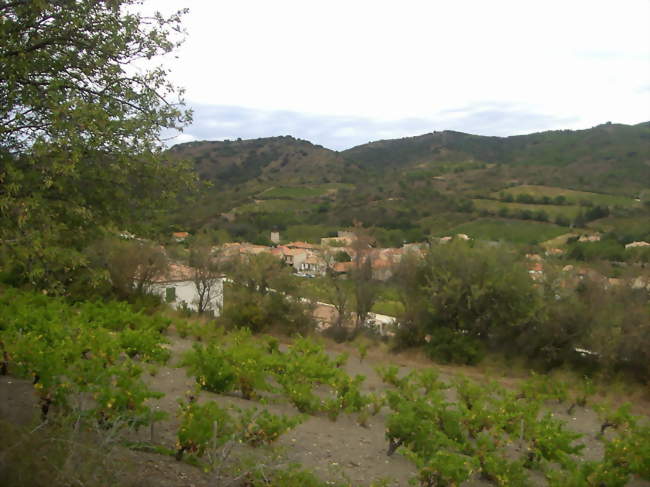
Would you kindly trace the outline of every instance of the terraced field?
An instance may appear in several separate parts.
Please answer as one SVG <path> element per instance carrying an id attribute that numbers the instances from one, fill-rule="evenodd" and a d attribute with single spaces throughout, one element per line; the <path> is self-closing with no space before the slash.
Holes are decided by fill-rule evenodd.
<path id="1" fill-rule="evenodd" d="M 634 240 L 645 240 L 650 239 L 650 221 L 643 218 L 635 217 L 625 217 L 612 216 L 589 223 L 589 227 L 593 228 L 602 232 L 606 232 L 613 231 L 621 235 L 625 235 Z"/>
<path id="2" fill-rule="evenodd" d="M 533 185 L 521 185 L 512 187 L 502 191 L 493 193 L 492 196 L 498 198 L 501 193 L 509 194 L 516 198 L 518 195 L 527 194 L 538 200 L 546 196 L 552 199 L 558 196 L 564 196 L 569 204 L 578 204 L 582 201 L 589 201 L 595 205 L 616 206 L 629 208 L 641 206 L 634 198 L 607 194 L 579 191 L 556 187 Z"/>
<path id="3" fill-rule="evenodd" d="M 268 213 L 275 212 L 298 212 L 312 210 L 318 206 L 314 203 L 289 199 L 269 199 L 267 200 L 255 200 L 255 201 L 241 206 L 235 209 L 235 213 L 255 213 L 264 212 Z"/>
<path id="4" fill-rule="evenodd" d="M 436 236 L 454 235 L 460 233 L 466 234 L 475 239 L 495 241 L 507 241 L 517 243 L 526 244 L 537 243 L 545 241 L 566 233 L 566 228 L 554 224 L 530 221 L 513 220 L 505 219 L 484 218 L 459 225 L 444 232 L 439 232 Z"/>
<path id="5" fill-rule="evenodd" d="M 272 199 L 276 198 L 283 199 L 306 199 L 322 197 L 336 192 L 340 189 L 347 188 L 353 188 L 354 185 L 338 183 L 303 186 L 282 186 L 270 188 L 258 194 L 256 198 L 263 199 Z"/>
<path id="6" fill-rule="evenodd" d="M 511 203 L 494 200 L 482 199 L 473 199 L 475 207 L 479 210 L 484 210 L 493 214 L 497 214 L 504 209 L 508 211 L 508 215 L 515 215 L 519 212 L 528 211 L 534 214 L 544 211 L 550 220 L 554 220 L 559 216 L 565 217 L 571 220 L 575 219 L 580 213 L 583 208 L 577 205 L 564 205 L 530 204 L 514 202 Z"/>

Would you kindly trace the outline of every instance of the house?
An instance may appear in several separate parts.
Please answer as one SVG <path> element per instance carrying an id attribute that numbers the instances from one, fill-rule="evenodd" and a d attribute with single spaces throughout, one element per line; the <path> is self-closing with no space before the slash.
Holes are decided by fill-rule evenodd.
<path id="1" fill-rule="evenodd" d="M 241 248 L 241 244 L 237 242 L 228 242 L 220 246 L 216 246 L 212 248 L 212 253 L 220 253 L 226 259 L 233 259 L 239 257 Z"/>
<path id="2" fill-rule="evenodd" d="M 304 249 L 293 248 L 289 248 L 285 246 L 278 246 L 276 250 L 276 255 L 278 249 L 281 253 L 282 260 L 285 264 L 294 267 L 295 271 L 300 271 L 300 267 L 306 260 L 308 255 L 308 251 Z"/>
<path id="3" fill-rule="evenodd" d="M 242 243 L 240 246 L 240 254 L 249 255 L 258 255 L 264 253 L 271 253 L 271 247 L 260 245 L 248 243 Z"/>
<path id="4" fill-rule="evenodd" d="M 558 248 L 548 248 L 545 252 L 546 257 L 547 256 L 560 256 L 565 254 L 565 250 Z"/>
<path id="5" fill-rule="evenodd" d="M 387 260 L 394 264 L 398 264 L 400 263 L 405 252 L 411 252 L 408 250 L 396 248 L 386 248 L 384 249 L 380 249 L 379 257 Z M 413 251 L 413 249 L 410 250 Z"/>
<path id="6" fill-rule="evenodd" d="M 625 284 L 625 280 L 618 278 L 608 278 L 605 284 L 606 289 L 612 288 L 613 287 L 617 287 L 621 286 Z"/>
<path id="7" fill-rule="evenodd" d="M 636 241 L 625 245 L 625 249 L 635 248 L 646 247 L 650 246 L 650 243 L 643 241 Z"/>
<path id="8" fill-rule="evenodd" d="M 537 280 L 541 279 L 543 275 L 544 269 L 543 263 L 540 261 L 536 261 L 529 265 L 529 271 L 528 271 L 530 276 L 533 280 Z"/>
<path id="9" fill-rule="evenodd" d="M 172 233 L 172 238 L 177 242 L 182 242 L 186 240 L 190 235 L 188 232 L 176 232 Z"/>
<path id="10" fill-rule="evenodd" d="M 342 275 L 348 275 L 351 271 L 353 267 L 353 262 L 337 262 L 333 264 L 332 268 L 335 273 Z"/>
<path id="11" fill-rule="evenodd" d="M 543 258 L 538 254 L 526 254 L 525 258 L 526 257 L 529 261 L 539 262 L 543 261 Z"/>
<path id="12" fill-rule="evenodd" d="M 578 240 L 578 242 L 599 242 L 601 239 L 601 234 L 597 233 L 589 235 L 581 235 Z"/>
<path id="13" fill-rule="evenodd" d="M 393 274 L 393 263 L 387 259 L 383 258 L 371 260 L 372 274 L 372 278 L 376 280 L 385 281 L 391 278 Z"/>
<path id="14" fill-rule="evenodd" d="M 428 249 L 428 243 L 405 243 L 402 247 L 402 252 L 405 256 L 408 253 L 421 257 L 423 257 L 425 253 Z M 445 242 L 440 242 L 443 243 Z"/>
<path id="15" fill-rule="evenodd" d="M 186 308 L 194 311 L 198 311 L 198 306 L 199 298 L 195 284 L 193 280 L 194 272 L 193 268 L 179 264 L 171 264 L 165 274 L 154 279 L 151 289 L 152 293 L 159 296 L 166 302 L 176 309 L 181 309 Z M 223 306 L 223 292 L 224 276 L 215 277 L 213 288 L 206 311 L 218 317 Z"/>
<path id="16" fill-rule="evenodd" d="M 316 275 L 320 276 L 325 275 L 325 271 L 326 267 L 325 261 L 318 255 L 312 252 L 308 252 L 306 257 L 304 261 L 300 264 L 298 270 L 303 273 L 311 275 Z"/>
<path id="17" fill-rule="evenodd" d="M 270 240 L 273 244 L 277 244 L 276 245 L 280 243 L 280 233 L 276 231 L 275 232 L 271 232 L 270 236 Z"/>
<path id="18" fill-rule="evenodd" d="M 399 326 L 395 317 L 374 313 L 369 313 L 368 318 L 364 325 L 377 333 L 381 336 L 387 336 L 391 337 L 395 335 L 395 329 Z"/>
<path id="19" fill-rule="evenodd" d="M 650 292 L 650 278 L 641 276 L 639 276 L 632 280 L 632 281 L 630 285 L 632 289 L 641 290 L 641 289 L 645 289 Z"/>
<path id="20" fill-rule="evenodd" d="M 267 253 L 271 254 L 273 249 L 270 247 L 248 243 L 231 242 L 233 243 L 226 243 L 218 247 L 213 248 L 213 253 L 219 253 L 227 260 L 234 260 L 240 258 L 247 258 L 252 255 L 258 255 L 263 253 Z"/>

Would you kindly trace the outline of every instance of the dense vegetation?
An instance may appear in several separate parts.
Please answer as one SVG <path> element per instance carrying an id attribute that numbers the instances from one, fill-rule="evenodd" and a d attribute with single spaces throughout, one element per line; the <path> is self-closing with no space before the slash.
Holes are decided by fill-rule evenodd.
<path id="1" fill-rule="evenodd" d="M 548 265 L 543 276 L 536 280 L 531 279 L 524 262 L 504 248 L 472 246 L 462 242 L 432 246 L 424 260 L 405 260 L 396 277 L 404 309 L 396 339 L 401 346 L 421 345 L 428 341 L 426 348 L 433 359 L 445 361 L 473 363 L 480 360 L 485 350 L 498 350 L 511 357 L 522 355 L 547 370 L 566 363 L 590 373 L 603 369 L 611 373 L 623 370 L 631 372 L 644 382 L 650 378 L 650 357 L 646 354 L 650 347 L 650 303 L 646 289 L 633 289 L 627 286 L 608 287 L 601 281 L 577 277 Z"/>
<path id="2" fill-rule="evenodd" d="M 418 484 L 427 487 L 458 485 L 478 474 L 481 478 L 502 486 L 530 486 L 530 473 L 535 470 L 544 471 L 550 486 L 583 485 L 594 486 L 599 485 L 626 486 L 632 472 L 647 477 L 649 464 L 643 452 L 647 451 L 647 426 L 640 426 L 624 407 L 610 415 L 618 417 L 619 437 L 606 442 L 604 460 L 587 462 L 575 461 L 576 456 L 585 446 L 579 443 L 581 436 L 567 429 L 565 423 L 544 410 L 544 404 L 552 399 L 564 401 L 568 398 L 564 389 L 541 378 L 534 378 L 524 384 L 519 392 L 505 389 L 497 384 L 479 385 L 461 377 L 451 386 L 440 381 L 434 370 L 427 370 L 399 378 L 395 366 L 381 370 L 385 382 L 394 387 L 387 394 L 387 401 L 391 410 L 386 435 L 389 442 L 388 455 L 401 447 L 419 468 Z M 444 392 L 454 387 L 458 400 L 447 401 Z M 624 454 L 627 448 L 638 448 L 630 457 Z"/>
<path id="3" fill-rule="evenodd" d="M 149 316 L 133 311 L 130 306 L 120 302 L 104 303 L 90 301 L 71 306 L 62 299 L 8 289 L 4 289 L 0 295 L 0 351 L 3 356 L 2 373 L 30 379 L 38 396 L 43 420 L 47 419 L 51 406 L 60 411 L 73 411 L 105 426 L 116 422 L 134 426 L 145 425 L 162 418 L 146 404 L 146 399 L 159 397 L 158 393 L 149 389 L 140 378 L 148 364 L 164 364 L 170 355 L 163 345 L 167 342 L 163 335 L 171 321 L 158 315 Z M 93 399 L 83 405 L 86 396 Z"/>
<path id="4" fill-rule="evenodd" d="M 169 53 L 178 45 L 179 16 L 143 18 L 131 8 L 136 0 L 119 0 L 114 2 L 68 1 L 38 2 L 0 2 L 0 9 L 0 147 L 0 257 L 3 261 L 3 272 L 16 284 L 27 283 L 61 292 L 75 280 L 91 287 L 100 276 L 89 265 L 83 249 L 110 230 L 129 230 L 147 234 L 155 233 L 161 214 L 174 200 L 175 192 L 189 189 L 194 178 L 183 163 L 163 158 L 159 137 L 160 129 L 184 126 L 190 117 L 181 104 L 180 91 L 168 82 L 165 69 L 155 67 L 134 72 L 128 63 Z"/>

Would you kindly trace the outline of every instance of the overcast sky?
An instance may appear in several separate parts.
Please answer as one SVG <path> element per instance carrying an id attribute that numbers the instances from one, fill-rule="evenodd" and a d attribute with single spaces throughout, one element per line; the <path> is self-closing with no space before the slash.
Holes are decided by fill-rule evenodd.
<path id="1" fill-rule="evenodd" d="M 186 98 L 196 120 L 175 142 L 291 135 L 337 150 L 379 139 L 401 137 L 448 129 L 484 135 L 513 135 L 551 129 L 586 128 L 608 121 L 632 124 L 650 120 L 650 0 L 561 0 L 489 0 L 389 0 L 228 0 L 148 0 L 147 5 L 165 11 L 184 6 L 191 8 L 183 23 L 189 35 L 175 58 L 164 61 L 172 70 L 172 80 L 186 89 Z"/>

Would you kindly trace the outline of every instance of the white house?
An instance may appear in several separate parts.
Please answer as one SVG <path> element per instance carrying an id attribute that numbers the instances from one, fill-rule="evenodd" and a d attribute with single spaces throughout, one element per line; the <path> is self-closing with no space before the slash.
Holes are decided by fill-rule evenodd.
<path id="1" fill-rule="evenodd" d="M 171 264 L 166 274 L 155 279 L 150 292 L 159 296 L 166 302 L 176 309 L 181 309 L 185 307 L 193 311 L 198 311 L 198 304 L 199 298 L 195 284 L 193 280 L 193 269 L 187 266 L 178 264 Z M 206 311 L 218 317 L 223 306 L 223 301 L 224 277 L 216 277 L 213 285 L 211 289 Z"/>

